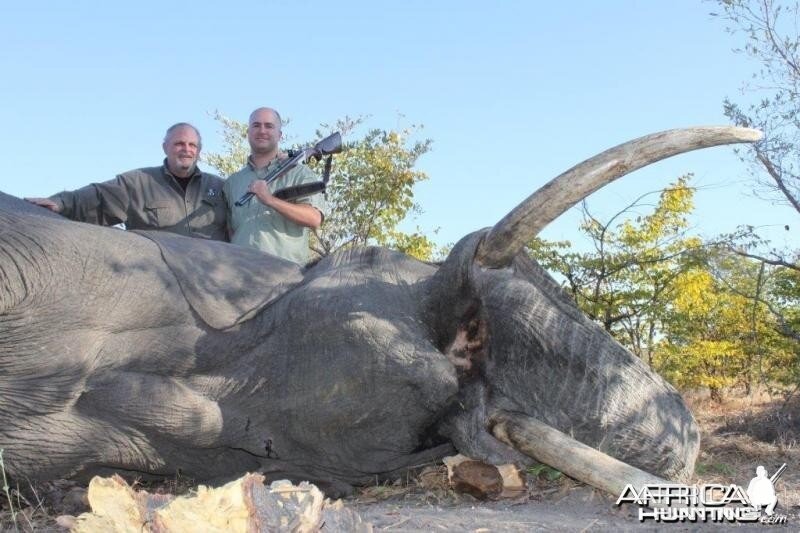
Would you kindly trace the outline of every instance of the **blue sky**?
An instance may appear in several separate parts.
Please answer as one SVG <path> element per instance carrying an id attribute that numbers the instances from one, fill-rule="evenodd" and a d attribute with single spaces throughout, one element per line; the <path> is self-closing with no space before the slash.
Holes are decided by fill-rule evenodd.
<path id="1" fill-rule="evenodd" d="M 478 2 L 471 1 L 339 2 L 108 2 L 80 1 L 5 2 L 0 27 L 0 120 L 4 168 L 0 190 L 19 196 L 41 196 L 111 178 L 121 171 L 160 163 L 162 131 L 173 122 L 190 121 L 202 130 L 206 152 L 221 148 L 217 125 L 208 114 L 215 109 L 243 121 L 254 107 L 270 105 L 292 120 L 284 132 L 297 139 L 311 138 L 316 125 L 348 115 L 370 115 L 368 127 L 390 128 L 424 123 L 421 136 L 433 139 L 433 148 L 418 164 L 431 178 L 417 187 L 416 198 L 424 212 L 404 227 L 433 232 L 442 245 L 479 228 L 493 224 L 534 190 L 565 169 L 605 149 L 638 136 L 674 127 L 728 123 L 721 110 L 724 97 L 743 100 L 739 88 L 757 66 L 731 51 L 739 42 L 724 31 L 723 21 L 710 16 L 716 4 L 692 1 Z M 727 147 L 678 156 L 626 177 L 589 198 L 591 207 L 600 217 L 612 215 L 643 192 L 660 189 L 685 172 L 694 172 L 699 190 L 695 223 L 700 234 L 711 236 L 745 223 L 760 226 L 780 245 L 800 246 L 793 212 L 753 198 L 747 171 Z M 547 238 L 574 238 L 578 215 L 574 209 L 544 231 Z"/>

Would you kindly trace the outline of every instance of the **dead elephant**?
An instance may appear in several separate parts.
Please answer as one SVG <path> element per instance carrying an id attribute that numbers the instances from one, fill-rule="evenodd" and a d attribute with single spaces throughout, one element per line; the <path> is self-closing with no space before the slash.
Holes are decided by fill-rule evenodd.
<path id="1" fill-rule="evenodd" d="M 656 475 L 679 480 L 691 474 L 700 442 L 694 419 L 675 390 L 581 313 L 550 277 L 523 253 L 523 246 L 549 222 L 605 183 L 663 157 L 707 146 L 757 140 L 758 132 L 738 128 L 712 127 L 668 131 L 634 140 L 583 162 L 537 191 L 493 228 L 466 236 L 438 268 L 381 247 L 338 251 L 307 270 L 249 249 L 160 233 L 135 233 L 71 222 L 9 196 L 0 194 L 0 447 L 5 448 L 5 468 L 12 476 L 36 479 L 77 476 L 121 470 L 209 479 L 259 471 L 271 478 L 315 481 L 332 492 L 387 478 L 455 451 L 492 463 L 525 463 L 531 459 L 495 436 L 497 420 L 537 420 L 622 461 Z M 571 453 L 555 450 L 567 462 Z"/>

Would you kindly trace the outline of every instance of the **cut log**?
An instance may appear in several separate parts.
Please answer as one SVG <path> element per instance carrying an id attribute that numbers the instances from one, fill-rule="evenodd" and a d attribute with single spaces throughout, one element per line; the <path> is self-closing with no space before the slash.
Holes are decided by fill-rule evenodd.
<path id="1" fill-rule="evenodd" d="M 458 455 L 444 458 L 444 462 L 448 470 L 448 480 L 451 486 L 456 492 L 469 494 L 480 500 L 490 499 L 515 498 L 525 493 L 526 489 L 524 474 L 514 465 L 504 465 L 496 466 L 473 460 L 463 455 Z"/>
<path id="2" fill-rule="evenodd" d="M 495 466 L 486 464 L 478 461 L 465 461 L 453 468 L 452 482 L 454 489 L 457 492 L 470 494 L 476 498 L 483 500 L 497 497 L 501 494 L 503 489 L 502 482 L 502 477 Z"/>

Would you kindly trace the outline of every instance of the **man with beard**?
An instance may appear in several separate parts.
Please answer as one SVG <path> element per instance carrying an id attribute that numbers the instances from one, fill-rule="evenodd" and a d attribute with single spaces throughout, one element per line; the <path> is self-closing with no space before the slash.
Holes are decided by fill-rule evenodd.
<path id="1" fill-rule="evenodd" d="M 201 138 L 197 129 L 189 123 L 178 123 L 167 129 L 162 146 L 166 157 L 162 166 L 136 169 L 119 175 L 113 180 L 101 183 L 95 183 L 74 191 L 66 191 L 47 198 L 25 198 L 30 202 L 42 206 L 73 220 L 108 226 L 124 223 L 127 229 L 162 230 L 198 238 L 227 241 L 225 200 L 223 196 L 223 180 L 218 176 L 200 171 L 197 162 L 201 149 Z"/>
<path id="2" fill-rule="evenodd" d="M 269 185 L 262 179 L 280 164 L 279 142 L 282 135 L 280 115 L 274 109 L 263 107 L 252 112 L 249 118 L 247 136 L 251 150 L 247 163 L 241 170 L 231 175 L 225 182 L 224 191 L 228 207 L 228 216 L 232 243 L 255 248 L 302 265 L 309 261 L 309 229 L 318 229 L 324 217 L 324 198 L 318 193 L 286 201 L 275 196 L 272 192 L 320 180 L 306 165 L 297 165 Z M 250 202 L 242 206 L 235 206 L 235 201 L 248 192 L 256 195 Z"/>

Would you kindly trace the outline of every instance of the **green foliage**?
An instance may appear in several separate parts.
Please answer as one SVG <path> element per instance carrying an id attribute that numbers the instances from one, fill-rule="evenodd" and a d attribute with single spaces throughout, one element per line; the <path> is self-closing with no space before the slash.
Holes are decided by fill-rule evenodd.
<path id="1" fill-rule="evenodd" d="M 796 2 L 719 0 L 722 18 L 728 23 L 726 30 L 735 37 L 741 39 L 742 46 L 735 50 L 756 63 L 756 69 L 751 80 L 743 85 L 743 93 L 758 97 L 755 103 L 744 106 L 729 99 L 724 102 L 725 115 L 738 125 L 757 128 L 764 132 L 764 140 L 738 151 L 742 160 L 748 164 L 757 185 L 757 192 L 773 202 L 787 205 L 800 215 L 800 75 L 800 42 L 799 25 L 800 5 Z M 770 316 L 773 330 L 779 335 L 785 357 L 780 364 L 784 371 L 777 376 L 782 383 L 794 383 L 795 389 L 800 388 L 800 374 L 797 370 L 800 353 L 800 324 L 797 319 L 800 291 L 797 281 L 800 271 L 800 251 L 788 247 L 774 248 L 751 227 L 743 226 L 735 233 L 721 237 L 720 249 L 746 258 L 760 266 L 758 279 L 765 281 L 763 290 L 737 292 L 750 298 Z"/>
<path id="2" fill-rule="evenodd" d="M 546 268 L 566 280 L 567 287 L 582 310 L 637 355 L 649 361 L 664 310 L 675 290 L 674 283 L 677 276 L 692 264 L 692 255 L 685 253 L 701 245 L 699 238 L 684 235 L 688 225 L 687 217 L 692 208 L 693 189 L 688 186 L 689 176 L 684 176 L 660 193 L 659 201 L 650 214 L 634 215 L 641 208 L 645 195 L 604 222 L 596 220 L 584 202 L 584 218 L 580 229 L 592 242 L 592 251 L 578 253 L 568 249 L 570 243 L 536 240 L 529 245 L 530 254 Z"/>
<path id="3" fill-rule="evenodd" d="M 774 320 L 767 307 L 752 296 L 757 293 L 764 294 L 768 288 L 763 273 L 759 274 L 759 263 L 736 255 L 713 252 L 707 255 L 705 264 L 684 273 L 676 280 L 677 294 L 667 311 L 665 336 L 658 345 L 654 359 L 654 366 L 676 385 L 684 387 L 704 386 L 710 389 L 714 399 L 721 400 L 724 388 L 743 383 L 748 390 L 755 381 L 786 381 L 787 375 L 785 343 L 774 327 Z"/>
<path id="4" fill-rule="evenodd" d="M 393 130 L 371 129 L 359 136 L 355 134 L 366 121 L 362 116 L 354 119 L 346 117 L 332 125 L 322 124 L 315 138 L 301 144 L 306 145 L 317 141 L 333 131 L 341 131 L 345 142 L 344 151 L 335 156 L 326 195 L 328 211 L 323 226 L 312 239 L 312 248 L 319 255 L 327 255 L 338 249 L 351 246 L 380 245 L 396 249 L 423 260 L 430 260 L 441 254 L 434 243 L 418 229 L 413 234 L 399 231 L 398 226 L 407 216 L 420 212 L 419 206 L 413 202 L 413 188 L 415 184 L 428 178 L 426 174 L 414 168 L 419 158 L 430 150 L 431 140 L 413 141 L 421 126 L 411 126 L 405 129 Z M 224 175 L 229 175 L 242 167 L 249 152 L 246 137 L 246 125 L 216 112 L 214 118 L 220 123 L 224 149 L 222 153 L 204 155 L 205 161 Z M 310 166 L 320 172 L 320 163 Z"/>
<path id="5" fill-rule="evenodd" d="M 528 468 L 527 471 L 528 474 L 538 477 L 543 477 L 549 481 L 554 481 L 558 479 L 562 476 L 561 472 L 549 466 L 542 463 L 539 463 Z"/>
<path id="6" fill-rule="evenodd" d="M 592 242 L 592 250 L 585 252 L 572 251 L 569 243 L 537 240 L 529 245 L 530 254 L 545 267 L 563 278 L 579 307 L 624 345 L 680 388 L 707 387 L 718 401 L 727 387 L 742 384 L 749 388 L 755 382 L 791 384 L 799 374 L 796 351 L 776 327 L 777 320 L 769 306 L 794 306 L 786 320 L 798 320 L 797 299 L 800 277 L 779 267 L 766 268 L 758 261 L 731 253 L 688 233 L 688 216 L 692 211 L 693 189 L 688 185 L 690 176 L 683 176 L 660 194 L 658 203 L 649 212 L 641 213 L 641 198 L 603 223 L 593 216 L 585 205 L 581 230 Z"/>
<path id="7" fill-rule="evenodd" d="M 215 111 L 212 116 L 221 126 L 220 134 L 223 138 L 224 153 L 202 153 L 203 160 L 214 168 L 224 177 L 226 177 L 241 169 L 247 159 L 249 152 L 249 147 L 246 138 L 247 124 L 222 115 L 219 111 Z"/>
<path id="8" fill-rule="evenodd" d="M 701 476 L 707 474 L 721 474 L 725 476 L 731 477 L 736 474 L 735 468 L 728 464 L 719 462 L 709 463 L 704 463 L 697 461 L 695 468 L 695 473 Z"/>
<path id="9" fill-rule="evenodd" d="M 413 187 L 418 182 L 427 179 L 427 175 L 414 168 L 418 158 L 430 149 L 431 140 L 411 142 L 411 138 L 419 129 L 412 127 L 401 131 L 371 129 L 361 138 L 348 144 L 344 157 L 337 158 L 328 188 L 327 200 L 330 213 L 320 234 L 318 250 L 324 255 L 342 247 L 375 244 L 412 252 L 425 260 L 433 254 L 434 244 L 421 233 L 404 234 L 396 228 L 408 214 L 420 212 L 418 205 L 413 202 Z"/>
<path id="10" fill-rule="evenodd" d="M 379 242 L 384 246 L 397 250 L 410 256 L 425 261 L 441 261 L 445 259 L 449 252 L 449 246 L 438 247 L 426 236 L 425 236 L 418 227 L 414 233 L 406 233 L 394 230 L 387 231 L 387 238 Z"/>

